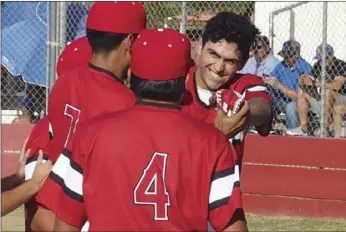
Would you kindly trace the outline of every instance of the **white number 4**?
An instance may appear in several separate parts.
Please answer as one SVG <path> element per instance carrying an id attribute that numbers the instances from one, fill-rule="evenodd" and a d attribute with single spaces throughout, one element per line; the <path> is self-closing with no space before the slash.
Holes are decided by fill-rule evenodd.
<path id="1" fill-rule="evenodd" d="M 164 153 L 155 152 L 152 157 L 149 163 L 145 168 L 134 190 L 134 204 L 141 205 L 150 205 L 154 206 L 154 220 L 161 221 L 165 221 L 169 220 L 168 213 L 168 208 L 170 205 L 170 200 L 169 195 L 167 191 L 165 179 L 166 175 L 167 160 L 168 154 Z"/>

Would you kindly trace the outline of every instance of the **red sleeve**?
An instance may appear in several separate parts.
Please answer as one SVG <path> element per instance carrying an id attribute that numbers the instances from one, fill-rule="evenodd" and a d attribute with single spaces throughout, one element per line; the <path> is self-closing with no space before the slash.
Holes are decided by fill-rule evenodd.
<path id="1" fill-rule="evenodd" d="M 54 202 L 53 207 L 49 208 L 55 215 L 68 224 L 81 229 L 87 219 L 84 206 L 83 185 L 83 171 L 85 159 L 90 146 L 92 143 L 89 138 L 86 128 L 81 125 L 74 137 L 73 147 L 72 147 L 71 151 L 64 149 L 63 153 L 59 157 L 54 165 L 49 179 L 50 187 L 54 185 L 56 189 L 52 197 L 50 195 L 50 202 Z"/>
<path id="2" fill-rule="evenodd" d="M 75 86 L 73 82 L 73 76 L 61 75 L 57 80 L 53 86 L 49 101 L 48 109 L 49 125 L 49 129 L 51 133 L 51 139 L 49 144 L 50 158 L 55 164 L 52 171 L 36 197 L 37 201 L 43 206 L 53 211 L 58 205 L 56 200 L 62 190 L 60 185 L 63 180 L 54 175 L 54 170 L 58 157 L 61 156 L 62 162 L 66 162 L 66 160 L 69 156 L 70 153 L 68 149 L 64 149 L 65 147 L 69 148 L 71 143 L 73 133 L 77 125 L 81 111 L 76 106 L 76 99 L 73 95 Z"/>
<path id="3" fill-rule="evenodd" d="M 34 126 L 31 132 L 26 146 L 26 150 L 30 148 L 31 150 L 25 166 L 25 180 L 31 179 L 37 163 L 38 151 L 41 149 L 44 155 L 43 158 L 43 162 L 49 159 L 49 153 L 48 149 L 49 141 L 49 121 L 47 116 L 37 122 Z M 35 214 L 38 207 L 40 206 L 37 201 L 36 196 L 31 199 L 25 205 L 25 219 L 27 228 L 29 228 L 33 217 Z"/>
<path id="4" fill-rule="evenodd" d="M 74 77 L 70 75 L 70 76 L 63 75 L 58 78 L 53 87 L 50 95 L 48 109 L 48 114 L 51 132 L 52 132 L 52 137 L 51 141 L 49 145 L 52 158 L 54 163 L 61 153 L 64 147 L 66 147 L 71 140 L 72 135 L 76 128 L 81 112 L 79 108 L 77 100 L 78 98 L 74 97 L 74 93 L 76 88 L 75 84 L 73 81 Z"/>
<path id="5" fill-rule="evenodd" d="M 35 168 L 38 154 L 38 152 L 41 148 L 44 154 L 43 160 L 48 160 L 49 158 L 48 146 L 49 144 L 49 124 L 48 117 L 46 116 L 37 122 L 34 126 L 31 132 L 26 146 L 26 150 L 31 148 L 31 151 L 27 160 L 25 168 L 25 178 L 26 180 L 31 179 L 33 173 Z"/>
<path id="6" fill-rule="evenodd" d="M 243 208 L 240 187 L 239 170 L 239 166 L 236 162 L 236 154 L 233 145 L 228 142 L 225 142 L 219 154 L 211 180 L 211 184 L 209 196 L 209 220 L 213 228 L 217 231 L 221 231 L 225 229 L 228 225 L 234 215 L 235 211 Z"/>
<path id="7" fill-rule="evenodd" d="M 238 74 L 241 76 L 236 77 L 239 79 L 230 87 L 233 87 L 235 91 L 236 91 L 242 94 L 246 91 L 245 100 L 250 100 L 256 98 L 262 98 L 266 100 L 269 104 L 271 104 L 271 100 L 269 95 L 269 91 L 260 77 L 255 75 L 250 74 L 246 74 L 242 75 Z"/>

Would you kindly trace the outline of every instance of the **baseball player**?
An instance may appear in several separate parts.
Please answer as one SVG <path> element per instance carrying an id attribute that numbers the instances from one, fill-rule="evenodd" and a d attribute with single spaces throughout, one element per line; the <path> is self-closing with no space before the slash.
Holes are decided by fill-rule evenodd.
<path id="1" fill-rule="evenodd" d="M 42 150 L 43 154 L 43 163 L 51 158 L 51 154 L 49 151 L 49 143 L 53 136 L 52 131 L 49 125 L 49 119 L 47 115 L 34 125 L 27 142 L 25 151 L 31 149 L 25 166 L 25 179 L 29 180 L 32 178 L 39 154 L 39 150 Z M 73 41 L 65 47 L 58 59 L 57 66 L 57 73 L 59 77 L 64 73 L 74 68 L 81 66 L 87 66 L 88 63 L 91 57 L 91 48 L 86 37 L 83 37 Z M 35 196 L 25 204 L 25 223 L 26 231 L 52 231 L 54 224 L 55 216 L 48 210 L 42 207 L 37 201 Z"/>
<path id="2" fill-rule="evenodd" d="M 245 130 L 249 125 L 254 126 L 260 135 L 265 136 L 269 134 L 271 128 L 272 116 L 272 109 L 269 94 L 262 80 L 257 76 L 249 74 L 236 74 L 241 69 L 248 59 L 250 47 L 259 31 L 250 21 L 244 17 L 230 12 L 221 12 L 209 20 L 202 35 L 202 51 L 197 61 L 197 65 L 190 70 L 187 86 L 187 91 L 184 96 L 183 105 L 184 112 L 189 114 L 208 123 L 212 123 L 226 135 L 235 146 L 241 163 L 243 155 Z M 245 103 L 239 112 L 229 117 L 221 110 L 218 111 L 210 110 L 214 107 L 210 105 L 210 98 L 219 91 L 226 91 L 231 88 L 245 97 Z"/>
<path id="3" fill-rule="evenodd" d="M 48 115 L 52 134 L 52 138 L 49 145 L 50 158 L 56 164 L 65 162 L 64 156 L 70 156 L 74 135 L 78 128 L 79 124 L 88 119 L 99 115 L 124 109 L 135 104 L 135 98 L 132 92 L 123 83 L 128 68 L 130 64 L 131 50 L 132 45 L 138 33 L 146 28 L 146 13 L 143 5 L 139 2 L 111 2 L 97 2 L 93 4 L 89 11 L 86 25 L 86 36 L 92 51 L 92 55 L 88 66 L 80 66 L 62 74 L 55 83 L 52 89 L 49 101 L 48 110 Z M 46 182 L 36 198 L 39 203 L 49 210 L 60 207 L 55 200 L 55 195 L 59 195 L 59 191 L 65 191 L 67 188 L 60 189 L 61 181 L 59 169 L 53 168 Z M 69 182 L 64 183 L 64 185 L 69 186 Z"/>
<path id="4" fill-rule="evenodd" d="M 207 231 L 207 218 L 218 231 L 247 231 L 239 186 L 239 167 L 236 162 L 236 155 L 233 147 L 221 132 L 207 124 L 183 113 L 179 105 L 185 90 L 185 81 L 190 65 L 190 49 L 185 48 L 191 44 L 185 36 L 171 29 L 150 29 L 142 32 L 135 41 L 132 49 L 131 70 L 131 87 L 138 100 L 136 105 L 125 110 L 95 117 L 81 124 L 75 136 L 72 150 L 69 155 L 63 154 L 64 162 L 56 162 L 54 169 L 61 180 L 58 184 L 65 190 L 60 192 L 60 196 L 52 196 L 59 206 L 52 209 L 57 216 L 54 231 L 78 231 L 88 218 L 91 231 Z"/>

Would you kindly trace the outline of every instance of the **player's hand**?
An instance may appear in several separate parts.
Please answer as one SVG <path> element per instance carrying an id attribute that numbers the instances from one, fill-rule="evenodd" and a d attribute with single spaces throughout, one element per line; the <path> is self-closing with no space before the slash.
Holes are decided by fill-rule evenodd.
<path id="1" fill-rule="evenodd" d="M 32 177 L 31 181 L 33 181 L 38 188 L 39 189 L 41 188 L 48 176 L 53 166 L 52 162 L 49 160 L 43 163 L 43 154 L 42 150 L 39 150 L 39 154 L 37 159 L 37 163 Z"/>
<path id="2" fill-rule="evenodd" d="M 229 117 L 227 115 L 222 109 L 217 110 L 217 112 L 216 117 L 214 122 L 214 126 L 222 132 L 229 139 L 233 137 L 237 134 L 242 131 L 248 126 L 250 109 L 247 101 L 245 101 L 244 104 L 238 112 Z"/>
<path id="3" fill-rule="evenodd" d="M 21 151 L 17 164 L 17 169 L 16 174 L 20 179 L 24 179 L 25 175 L 25 168 L 26 162 L 31 150 L 29 149 L 25 151 L 28 138 L 27 138 L 24 143 L 22 148 Z"/>

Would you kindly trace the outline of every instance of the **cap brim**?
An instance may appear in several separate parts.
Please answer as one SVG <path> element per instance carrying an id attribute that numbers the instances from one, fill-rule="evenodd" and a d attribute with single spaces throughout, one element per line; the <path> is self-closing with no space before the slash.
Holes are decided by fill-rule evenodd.
<path id="1" fill-rule="evenodd" d="M 283 52 L 285 51 L 280 50 L 282 51 L 278 52 L 278 55 L 283 57 L 285 53 Z"/>
<path id="2" fill-rule="evenodd" d="M 321 60 L 321 55 L 316 55 L 313 59 Z"/>

